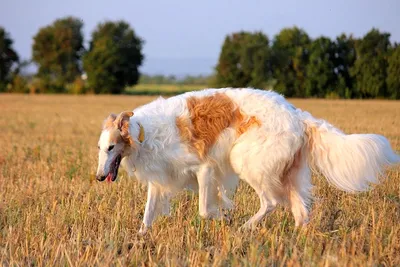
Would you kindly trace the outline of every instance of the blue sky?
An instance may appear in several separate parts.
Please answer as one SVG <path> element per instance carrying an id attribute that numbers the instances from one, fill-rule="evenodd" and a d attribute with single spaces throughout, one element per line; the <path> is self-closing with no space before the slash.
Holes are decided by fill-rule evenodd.
<path id="1" fill-rule="evenodd" d="M 81 18 L 84 22 L 85 41 L 89 41 L 90 35 L 97 23 L 106 20 L 125 19 L 145 41 L 144 52 L 146 60 L 141 69 L 144 73 L 157 74 L 172 74 L 180 76 L 187 74 L 210 74 L 217 61 L 220 49 L 225 36 L 230 33 L 241 30 L 252 31 L 261 30 L 271 38 L 283 28 L 296 25 L 306 30 L 311 37 L 323 35 L 333 38 L 341 33 L 352 33 L 357 37 L 361 37 L 373 27 L 391 33 L 391 41 L 400 42 L 400 0 L 373 1 L 369 0 L 339 0 L 335 1 L 315 0 L 283 0 L 277 1 L 245 0 L 204 0 L 200 1 L 180 0 L 157 1 L 147 0 L 138 1 L 130 0 L 98 1 L 78 0 L 14 0 L 10 1 L 0 0 L 0 23 L 11 35 L 15 42 L 15 48 L 23 58 L 30 58 L 31 52 L 32 38 L 40 28 L 51 23 L 57 18 L 70 15 Z"/>

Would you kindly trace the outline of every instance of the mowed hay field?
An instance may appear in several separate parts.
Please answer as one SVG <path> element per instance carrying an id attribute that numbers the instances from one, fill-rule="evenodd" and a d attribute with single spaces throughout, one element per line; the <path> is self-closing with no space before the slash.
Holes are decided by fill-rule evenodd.
<path id="1" fill-rule="evenodd" d="M 95 265 L 99 266 L 122 265 L 201 266 L 205 265 L 284 266 L 369 266 L 373 265 L 390 266 L 400 266 L 400 167 L 389 169 L 385 181 L 370 192 L 355 194 L 344 193 L 328 185 L 325 179 L 317 175 L 313 176 L 315 200 L 313 204 L 310 223 L 304 228 L 295 230 L 294 220 L 288 208 L 280 207 L 264 220 L 256 230 L 251 232 L 240 232 L 239 227 L 259 209 L 259 200 L 250 187 L 242 183 L 234 198 L 236 210 L 230 213 L 231 219 L 226 221 L 202 220 L 198 214 L 198 196 L 190 192 L 182 192 L 172 200 L 172 216 L 159 218 L 149 233 L 143 237 L 138 235 L 146 199 L 146 190 L 134 179 L 121 172 L 118 180 L 114 183 L 98 183 L 94 177 L 97 166 L 97 144 L 102 122 L 109 113 L 132 109 L 153 99 L 149 97 L 117 96 L 0 95 L 0 264 L 8 266 L 47 265 Z M 400 147 L 400 101 L 289 100 L 295 105 L 310 112 L 316 117 L 324 118 L 348 133 L 376 133 L 385 135 L 399 154 Z"/>

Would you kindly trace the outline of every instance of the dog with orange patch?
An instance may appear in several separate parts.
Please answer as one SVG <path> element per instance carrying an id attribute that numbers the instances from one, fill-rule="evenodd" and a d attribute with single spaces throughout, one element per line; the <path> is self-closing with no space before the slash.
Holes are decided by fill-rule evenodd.
<path id="1" fill-rule="evenodd" d="M 134 175 L 148 186 L 147 200 L 143 221 L 140 232 L 145 233 L 157 216 L 170 214 L 170 198 L 182 189 L 191 189 L 199 193 L 199 215 L 206 218 L 221 218 L 221 210 L 234 208 L 230 198 L 237 187 L 239 179 L 244 180 L 255 190 L 260 200 L 260 210 L 246 222 L 244 227 L 249 228 L 254 226 L 280 203 L 288 203 L 294 216 L 296 227 L 307 223 L 311 196 L 311 170 L 319 171 L 331 184 L 344 191 L 352 192 L 368 190 L 370 183 L 378 183 L 385 167 L 400 162 L 400 157 L 396 155 L 385 137 L 373 134 L 357 134 L 347 135 L 323 120 L 316 119 L 308 113 L 296 108 L 275 92 L 252 89 L 208 89 L 187 93 L 166 99 L 160 98 L 133 111 L 126 111 L 116 115 L 112 114 L 105 120 L 99 142 L 99 161 L 97 175 L 99 181 L 114 181 L 117 177 L 120 164 L 130 176 Z"/>

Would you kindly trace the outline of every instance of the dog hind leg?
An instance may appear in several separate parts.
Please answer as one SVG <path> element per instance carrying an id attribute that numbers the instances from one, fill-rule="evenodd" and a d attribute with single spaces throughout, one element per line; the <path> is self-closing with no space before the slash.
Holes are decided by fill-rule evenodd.
<path id="1" fill-rule="evenodd" d="M 170 203 L 171 195 L 167 193 L 164 193 L 161 197 L 162 209 L 161 214 L 166 216 L 170 216 Z"/>
<path id="2" fill-rule="evenodd" d="M 296 154 L 292 165 L 286 177 L 288 197 L 293 216 L 294 216 L 295 220 L 295 226 L 297 227 L 302 225 L 308 222 L 308 208 L 311 197 L 310 195 L 312 186 L 311 183 L 311 172 L 306 160 L 305 153 L 299 150 Z"/>
<path id="3" fill-rule="evenodd" d="M 277 202 L 274 200 L 269 199 L 267 193 L 262 190 L 258 189 L 260 187 L 252 186 L 258 195 L 260 199 L 260 207 L 257 213 L 250 218 L 242 227 L 246 229 L 249 229 L 255 227 L 263 218 L 274 210 L 276 206 Z"/>
<path id="4" fill-rule="evenodd" d="M 287 190 L 285 184 L 284 177 L 286 169 L 293 163 L 296 152 L 302 147 L 303 142 L 302 138 L 291 133 L 282 133 L 274 135 L 257 131 L 246 136 L 234 146 L 231 152 L 230 159 L 232 167 L 242 180 L 246 181 L 255 191 L 260 199 L 260 208 L 257 213 L 246 222 L 244 226 L 246 228 L 252 227 L 256 224 L 275 208 L 277 204 L 287 199 Z M 293 208 L 297 210 L 297 206 Z"/>

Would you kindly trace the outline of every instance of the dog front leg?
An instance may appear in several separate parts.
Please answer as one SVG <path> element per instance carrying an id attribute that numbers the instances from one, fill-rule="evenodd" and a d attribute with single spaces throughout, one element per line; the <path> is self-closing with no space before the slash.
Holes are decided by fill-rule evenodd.
<path id="1" fill-rule="evenodd" d="M 216 218 L 220 217 L 220 214 L 218 206 L 218 190 L 215 177 L 214 178 L 215 173 L 214 172 L 213 167 L 208 164 L 203 164 L 200 168 L 197 174 L 198 183 L 199 189 L 199 214 L 204 218 Z"/>
<path id="2" fill-rule="evenodd" d="M 144 234 L 151 226 L 153 222 L 159 214 L 160 213 L 161 199 L 161 190 L 151 183 L 148 183 L 147 200 L 144 214 L 143 223 L 140 229 L 139 234 Z"/>

